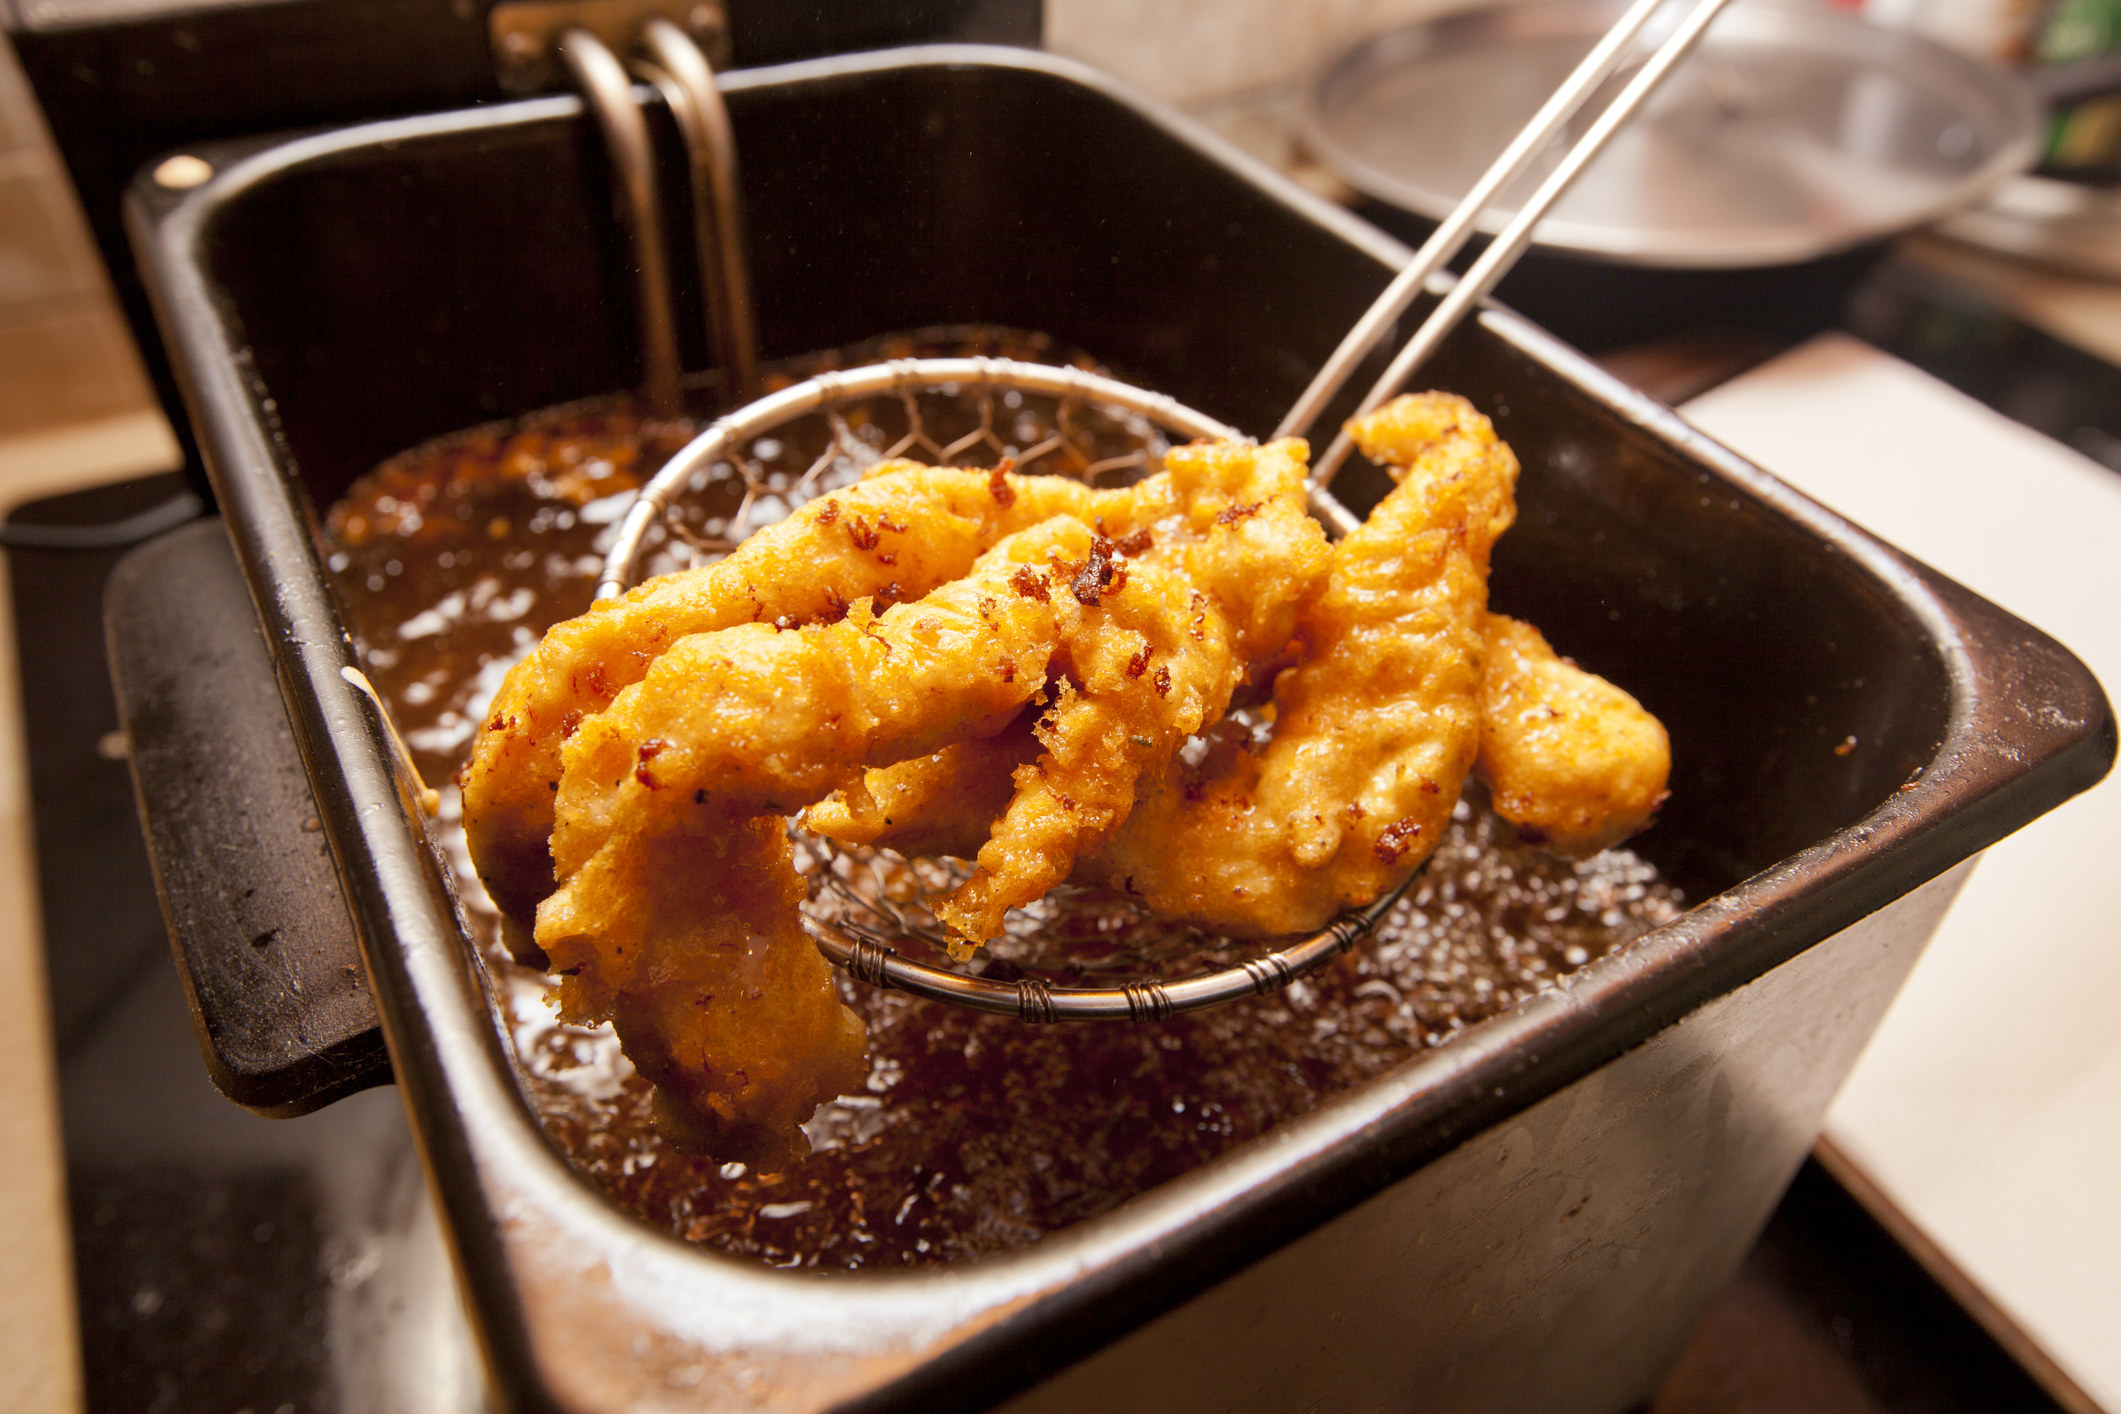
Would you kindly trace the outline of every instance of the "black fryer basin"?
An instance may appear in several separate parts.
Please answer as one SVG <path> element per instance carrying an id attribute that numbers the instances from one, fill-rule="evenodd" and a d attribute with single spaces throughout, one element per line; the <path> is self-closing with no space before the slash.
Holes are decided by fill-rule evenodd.
<path id="1" fill-rule="evenodd" d="M 2102 776 L 2113 758 L 2113 718 L 2089 672 L 2054 642 L 1820 509 L 1499 307 L 1465 326 L 1423 376 L 1486 410 L 1524 462 L 1520 520 L 1497 554 L 1495 606 L 1538 621 L 1561 650 L 1631 688 L 1669 724 L 1676 752 L 1671 804 L 1639 846 L 1699 903 L 1683 918 L 1518 1009 L 1165 1186 L 1019 1253 L 910 1274 L 784 1275 L 682 1245 L 613 1210 L 550 1149 L 517 1091 L 445 873 L 395 777 L 377 716 L 340 674 L 353 660 L 315 549 L 315 514 L 384 456 L 442 432 L 631 383 L 631 290 L 591 124 L 573 98 L 554 98 L 201 151 L 218 175 L 189 194 L 135 184 L 130 225 L 262 626 L 497 1390 L 510 1408 L 976 1408 L 1024 1390 L 1024 1408 L 1417 1408 L 1617 1411 L 1645 1397 L 1742 1255 L 1814 1138 L 1824 1109 L 1978 851 Z M 1235 426 L 1266 430 L 1407 251 L 1087 69 L 1015 50 L 948 49 L 857 56 L 724 77 L 741 151 L 764 354 L 785 355 L 907 327 L 980 320 L 1046 331 Z M 1352 473 L 1339 489 L 1360 511 L 1381 486 Z"/>

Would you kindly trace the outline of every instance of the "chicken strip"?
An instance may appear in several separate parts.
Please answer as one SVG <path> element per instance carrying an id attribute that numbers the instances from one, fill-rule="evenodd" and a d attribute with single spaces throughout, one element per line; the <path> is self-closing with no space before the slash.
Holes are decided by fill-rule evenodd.
<path id="1" fill-rule="evenodd" d="M 1262 749 L 1225 753 L 1206 777 L 1170 769 L 1145 795 L 1110 846 L 1078 866 L 1077 877 L 1129 891 L 1159 913 L 1235 937 L 1313 931 L 1346 907 L 1366 905 L 1405 879 L 1437 844 L 1479 747 L 1486 579 L 1491 545 L 1514 519 L 1515 459 L 1484 418 L 1460 397 L 1433 394 L 1401 397 L 1349 427 L 1366 456 L 1407 470 L 1361 527 L 1334 546 L 1327 587 L 1301 616 L 1302 657 L 1276 684 L 1273 736 Z"/>
<path id="2" fill-rule="evenodd" d="M 841 1003 L 829 966 L 802 932 L 798 910 L 805 894 L 780 820 L 717 818 L 690 829 L 626 838 L 600 852 L 540 909 L 540 934 L 561 977 L 556 990 L 563 1019 L 585 1025 L 611 1020 L 632 1063 L 657 1087 L 653 1112 L 658 1129 L 678 1147 L 772 1172 L 787 1168 L 809 1152 L 799 1127 L 823 1101 L 859 1088 L 866 1074 L 864 1024 Z"/>
<path id="3" fill-rule="evenodd" d="M 1161 472 L 1136 486 L 1120 521 L 1102 525 L 1137 562 L 1178 573 L 1203 592 L 1230 627 L 1230 648 L 1247 664 L 1266 662 L 1289 645 L 1300 612 L 1323 589 L 1331 548 L 1322 526 L 1309 513 L 1307 503 L 1307 443 L 1291 437 L 1263 445 L 1232 441 L 1201 441 L 1167 451 Z"/>
<path id="4" fill-rule="evenodd" d="M 1496 812 L 1517 826 L 1524 837 L 1572 857 L 1588 857 L 1623 840 L 1646 824 L 1665 794 L 1670 765 L 1669 738 L 1661 723 L 1624 690 L 1556 655 L 1536 627 L 1492 613 L 1486 619 L 1487 666 L 1482 691 L 1482 732 L 1476 771 L 1489 784 Z"/>
<path id="5" fill-rule="evenodd" d="M 857 777 L 862 768 L 925 754 L 952 740 L 995 732 L 1044 689 L 1050 655 L 1079 625 L 1085 609 L 1072 594 L 1052 592 L 1057 573 L 1089 559 L 1099 537 L 1074 518 L 1062 516 L 1004 539 L 972 566 L 971 573 L 918 600 L 875 614 L 871 601 L 858 601 L 839 622 L 784 630 L 769 624 L 746 624 L 680 639 L 603 712 L 585 720 L 563 746 L 552 854 L 563 881 L 615 836 L 683 829 L 707 813 L 788 815 Z"/>
<path id="6" fill-rule="evenodd" d="M 791 867 L 758 837 L 772 819 L 856 775 L 865 764 L 933 751 L 947 739 L 995 731 L 1045 688 L 1048 660 L 1062 659 L 1075 681 L 1061 685 L 1045 742 L 1061 776 L 1084 783 L 1081 803 L 1027 780 L 998 834 L 1019 850 L 991 860 L 966 888 L 993 919 L 1067 876 L 1082 839 L 1100 841 L 1125 813 L 1136 774 L 1176 748 L 1242 675 L 1227 649 L 1228 629 L 1198 589 L 1159 568 L 1133 569 L 1105 538 L 1061 516 L 1004 540 L 964 578 L 880 616 L 860 600 L 840 623 L 788 630 L 749 624 L 682 639 L 565 744 L 552 852 L 564 878 L 538 911 L 536 940 L 563 974 L 562 1008 L 584 1019 L 610 1014 L 636 1063 L 659 1086 L 659 1112 L 671 1137 L 718 1154 L 772 1154 L 840 1074 L 841 1030 L 786 951 L 815 956 L 788 901 L 801 898 Z"/>
<path id="7" fill-rule="evenodd" d="M 1071 553 L 1087 561 L 1097 537 L 1079 521 L 1060 516 L 1004 540 L 975 563 L 969 576 L 879 616 L 860 599 L 839 623 L 786 630 L 754 623 L 683 638 L 564 744 L 552 850 L 564 877 L 537 910 L 536 939 L 558 974 L 562 1015 L 583 1022 L 611 1019 L 635 1064 L 657 1087 L 658 1124 L 674 1143 L 719 1157 L 778 1167 L 802 1155 L 799 1123 L 860 1076 L 864 1029 L 839 1003 L 826 966 L 800 927 L 801 886 L 778 817 L 856 775 L 868 759 L 930 750 L 957 734 L 1000 727 L 1044 689 L 1047 660 L 1084 611 L 1073 595 L 1052 593 L 1052 578 Z"/>
<path id="8" fill-rule="evenodd" d="M 1006 910 L 1032 901 L 1069 877 L 1078 858 L 1099 851 L 1133 810 L 1140 780 L 1162 776 L 1189 735 L 1222 717 L 1251 660 L 1279 653 L 1292 635 L 1298 611 L 1322 583 L 1328 555 L 1323 531 L 1307 512 L 1304 493 L 1306 447 L 1287 438 L 1263 447 L 1240 442 L 1201 442 L 1166 453 L 1163 473 L 1138 491 L 1135 515 L 1156 520 L 1129 543 L 1142 552 L 1127 593 L 1114 595 L 1105 621 L 1062 648 L 1055 672 L 1064 682 L 1058 701 L 1036 726 L 1041 756 L 1013 774 L 1014 795 L 977 856 L 975 875 L 935 909 L 964 945 L 959 952 L 1000 934 Z"/>
<path id="9" fill-rule="evenodd" d="M 1480 750 L 1473 770 L 1491 789 L 1493 806 L 1529 841 L 1581 859 L 1618 843 L 1645 826 L 1666 793 L 1670 745 L 1663 726 L 1623 689 L 1555 654 L 1534 626 L 1491 612 L 1482 623 L 1486 662 L 1481 703 Z M 934 754 L 864 774 L 865 795 L 845 791 L 805 812 L 806 828 L 844 843 L 886 847 L 906 855 L 972 856 L 986 840 L 1013 793 L 1012 771 L 1037 757 L 1038 743 L 1025 717 L 992 738 L 956 743 Z"/>
<path id="10" fill-rule="evenodd" d="M 1035 724 L 1040 756 L 1013 774 L 1014 794 L 979 852 L 973 876 L 935 907 L 937 915 L 958 937 L 951 950 L 967 957 L 978 944 L 1000 935 L 1006 910 L 1033 901 L 1070 876 L 1078 856 L 1100 849 L 1133 809 L 1139 779 L 1160 774 L 1192 732 L 1221 715 L 1245 668 L 1231 647 L 1232 626 L 1187 579 L 1142 565 L 1104 589 L 1098 609 L 1056 654 L 1057 701 Z"/>
<path id="11" fill-rule="evenodd" d="M 645 673 L 658 656 L 686 636 L 747 623 L 798 625 L 839 617 L 856 599 L 911 600 L 965 574 L 976 558 L 1003 537 L 1061 514 L 1132 526 L 1130 491 L 1095 491 L 1067 478 L 927 467 L 891 461 L 852 487 L 814 501 L 747 538 L 732 555 L 710 566 L 654 579 L 555 628 L 505 677 L 460 776 L 468 847 L 482 882 L 503 914 L 525 921 L 554 885 L 554 865 L 548 850 L 563 741 Z"/>
<path id="12" fill-rule="evenodd" d="M 990 837 L 1016 791 L 1014 772 L 1037 761 L 1044 748 L 1035 729 L 1045 712 L 1029 708 L 997 734 L 951 744 L 929 755 L 865 772 L 861 781 L 806 809 L 799 822 L 811 832 L 849 845 L 882 845 L 909 857 L 945 855 L 971 860 Z"/>
<path id="13" fill-rule="evenodd" d="M 980 871 L 938 912 L 971 943 L 997 935 L 1005 909 L 1031 901 L 1066 877 L 1075 856 L 1100 848 L 1131 809 L 1139 776 L 1164 769 L 1186 736 L 1221 717 L 1250 664 L 1278 656 L 1291 640 L 1298 612 L 1321 588 L 1330 552 L 1322 529 L 1305 509 L 1305 444 L 1290 438 L 1270 444 L 1198 443 L 1166 453 L 1163 473 L 1136 488 L 1135 520 L 1152 523 L 1125 541 L 1143 576 L 1170 570 L 1194 593 L 1188 602 L 1130 594 L 1118 611 L 1119 653 L 1104 647 L 1094 659 L 1076 651 L 1055 668 L 1072 686 L 1031 734 L 956 744 L 935 755 L 872 771 L 859 788 L 817 805 L 804 817 L 809 829 L 852 843 L 871 841 L 892 830 L 894 847 L 909 848 L 931 840 L 980 861 Z M 906 832 L 888 823 L 903 816 Z"/>

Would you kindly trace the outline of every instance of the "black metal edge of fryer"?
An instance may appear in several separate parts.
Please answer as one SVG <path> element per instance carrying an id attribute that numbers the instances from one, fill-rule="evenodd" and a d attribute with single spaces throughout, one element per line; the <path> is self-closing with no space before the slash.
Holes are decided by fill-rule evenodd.
<path id="1" fill-rule="evenodd" d="M 201 277 L 200 257 L 217 207 L 305 146 L 257 138 L 214 149 L 218 178 L 182 196 L 166 192 L 142 172 L 127 193 L 124 214 L 153 311 L 245 580 L 278 669 L 276 675 L 358 936 L 393 1069 L 427 1178 L 449 1218 L 441 1226 L 461 1279 L 484 1318 L 472 1321 L 491 1382 L 508 1409 L 550 1405 L 521 1374 L 534 1369 L 521 1310 L 511 1309 L 505 1254 L 489 1216 L 443 1062 L 438 1029 L 475 1027 L 484 1020 L 473 950 L 464 947 L 451 896 L 403 789 L 381 723 L 341 670 L 357 666 L 352 645 L 329 596 L 293 469 L 249 367 L 238 323 Z M 422 998 L 446 995 L 458 987 L 460 1008 L 422 1007 Z M 264 170 L 221 162 L 256 152 Z M 487 1084 L 514 1083 L 495 1073 Z"/>
<path id="2" fill-rule="evenodd" d="M 1512 315 L 1492 309 L 1482 322 L 1628 418 L 1863 558 L 1895 599 L 1930 627 L 1957 702 L 1937 768 L 1862 821 L 1720 896 L 1587 977 L 1279 1130 L 1273 1172 L 1243 1149 L 1030 1252 L 930 1273 L 822 1281 L 762 1274 L 655 1234 L 596 1204 L 571 1215 L 577 1227 L 628 1241 L 744 1291 L 803 1287 L 816 1302 L 949 1289 L 956 1309 L 1013 1307 L 1003 1320 L 969 1322 L 916 1372 L 877 1384 L 866 1403 L 968 1406 L 1032 1381 L 1276 1248 L 1323 1216 L 1348 1207 L 1503 1116 L 1549 1094 L 1716 996 L 1867 914 L 2100 778 L 2113 756 L 2113 718 L 2089 673 L 2050 640 L 1890 551 L 1694 432 L 1663 408 L 1622 390 Z M 290 707 L 377 986 L 390 1047 L 466 1278 L 483 1300 L 482 1336 L 502 1390 L 526 1407 L 550 1402 L 527 1373 L 536 1368 L 523 1308 L 506 1280 L 511 1262 L 480 1158 L 544 1156 L 537 1191 L 594 1197 L 553 1155 L 515 1092 L 435 860 L 409 817 L 377 722 L 338 672 L 353 661 L 308 535 L 301 494 L 243 369 L 241 337 L 203 279 L 200 256 L 215 210 L 250 185 L 351 139 L 345 134 L 265 152 L 179 199 L 136 184 L 128 214 L 166 339 L 172 344 L 253 594 L 281 662 Z M 1387 262 L 1398 245 L 1328 207 L 1094 72 L 1047 56 L 952 49 L 809 63 L 742 76 L 753 83 L 786 82 L 893 64 L 1008 64 L 1094 87 Z M 2019 736 L 1982 691 L 2026 674 L 2044 677 L 2082 710 L 2063 728 Z M 1038 1278 L 1092 1252 L 1114 1254 L 1059 1284 Z M 433 120 L 472 125 L 522 120 L 521 107 Z M 479 1056 L 478 1074 L 448 1072 L 443 1052 Z M 1713 949 L 1742 919 L 1752 934 L 1737 949 Z M 542 100 L 544 116 L 575 109 L 571 100 Z M 1910 842 L 1909 832 L 1936 819 L 1944 823 Z M 2007 751 L 2032 763 L 2007 771 Z"/>
<path id="3" fill-rule="evenodd" d="M 306 774 L 298 758 L 272 661 L 219 519 L 209 517 L 133 549 L 112 571 L 103 601 L 105 645 L 155 890 L 209 1077 L 227 1098 L 259 1114 L 291 1118 L 392 1078 L 349 919 L 320 837 Z"/>

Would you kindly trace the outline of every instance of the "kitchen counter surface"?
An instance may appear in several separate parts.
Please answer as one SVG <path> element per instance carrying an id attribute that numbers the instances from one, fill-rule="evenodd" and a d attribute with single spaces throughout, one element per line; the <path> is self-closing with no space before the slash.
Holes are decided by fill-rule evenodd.
<path id="1" fill-rule="evenodd" d="M 2121 779 L 2112 778 L 1988 851 L 1830 1114 L 1824 1158 L 1885 1207 L 1888 1220 L 1928 1243 L 1940 1277 L 2070 1408 L 2121 1409 L 2121 1224 L 2113 1200 L 2121 1181 L 2121 1029 L 2112 1021 L 2121 987 L 2121 934 L 2114 923 L 2113 862 L 2121 853 Z M 1683 406 L 1686 418 L 1811 495 L 2060 639 L 2088 663 L 2113 697 L 2121 683 L 2121 476 L 1852 338 L 1824 335 Z"/>
<path id="2" fill-rule="evenodd" d="M 13 639 L 15 621 L 5 576 L 0 576 L 0 994 L 16 999 L 12 1024 L 0 1032 L 0 1070 L 13 1078 L 13 1102 L 0 1111 L 0 1150 L 9 1160 L 0 1171 L 0 1354 L 0 1408 L 30 1414 L 78 1409 L 81 1398 L 53 1059 L 19 693 L 37 685 L 16 682 L 19 661 Z M 0 442 L 0 509 L 66 490 L 161 470 L 180 460 L 175 441 L 160 414 L 138 413 Z"/>

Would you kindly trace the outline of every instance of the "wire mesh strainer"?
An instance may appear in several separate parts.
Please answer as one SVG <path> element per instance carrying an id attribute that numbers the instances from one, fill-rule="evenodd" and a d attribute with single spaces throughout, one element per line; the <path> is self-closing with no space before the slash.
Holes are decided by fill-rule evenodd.
<path id="1" fill-rule="evenodd" d="M 651 574 L 732 549 L 748 530 L 858 476 L 877 461 L 912 452 L 946 465 L 977 451 L 1027 470 L 1067 470 L 1090 480 L 1150 469 L 1159 431 L 1194 439 L 1242 439 L 1241 433 L 1170 398 L 1082 369 L 984 357 L 904 359 L 824 374 L 768 395 L 726 416 L 677 454 L 646 486 L 623 520 L 598 585 L 599 598 L 614 596 Z M 884 939 L 915 939 L 922 932 L 881 886 L 860 892 L 839 853 L 822 843 L 808 852 L 814 891 L 836 894 L 853 909 L 807 911 L 803 926 L 828 959 L 862 982 L 1029 1021 L 1161 1018 L 1279 989 L 1348 949 L 1391 909 L 1405 885 L 1309 937 L 1191 978 L 1134 980 L 1110 987 L 1056 986 L 1036 974 L 1000 981 L 935 966 L 904 955 Z M 1280 436 L 1306 433 L 1360 363 L 1464 244 L 1480 212 L 1533 163 L 1620 61 L 1666 0 L 1636 0 L 1340 344 L 1276 430 Z M 1465 276 L 1453 285 L 1356 410 L 1368 413 L 1397 391 L 1526 248 L 1538 221 L 1699 38 L 1729 0 L 1681 0 L 1682 18 Z M 813 414 L 814 453 L 800 475 L 774 477 L 754 453 L 761 440 Z M 1344 534 L 1357 522 L 1325 488 L 1349 451 L 1344 433 L 1318 462 L 1309 494 L 1312 511 L 1333 533 Z M 1051 427 L 1027 445 L 1013 444 L 997 421 L 998 404 L 1029 395 L 1056 400 Z M 940 393 L 961 397 L 969 392 L 972 426 L 944 433 L 921 400 Z M 1136 434 L 1136 446 L 1103 455 L 1090 445 L 1083 426 L 1093 416 Z M 687 496 L 719 485 L 739 487 L 733 510 L 713 518 L 687 514 Z M 898 409 L 895 433 L 881 432 L 877 404 Z"/>
<path id="2" fill-rule="evenodd" d="M 977 357 L 906 359 L 818 376 L 757 401 L 724 419 L 681 451 L 647 484 L 621 523 L 597 593 L 616 595 L 658 563 L 673 569 L 731 550 L 749 529 L 852 480 L 880 460 L 911 454 L 944 464 L 1013 462 L 1020 469 L 1117 482 L 1150 472 L 1170 432 L 1186 439 L 1235 439 L 1242 434 L 1174 400 L 1083 369 Z M 838 895 L 841 908 L 806 912 L 805 928 L 828 958 L 861 981 L 1029 1021 L 1156 1018 L 1275 990 L 1344 951 L 1390 909 L 1397 892 L 1294 944 L 1183 980 L 1140 979 L 1109 987 L 1061 987 L 1033 974 L 998 982 L 909 958 L 891 944 L 931 932 L 878 879 L 858 888 L 856 856 L 805 836 L 806 864 L 816 890 Z M 789 468 L 789 447 L 776 444 L 764 460 L 754 450 L 801 419 L 817 445 L 798 474 L 768 472 L 765 459 Z M 1355 519 L 1320 487 L 1312 491 L 1312 510 L 1329 525 L 1345 531 Z M 714 516 L 701 515 L 697 503 L 719 489 L 735 508 Z M 1025 409 L 1025 396 L 1050 400 L 1048 409 Z"/>

